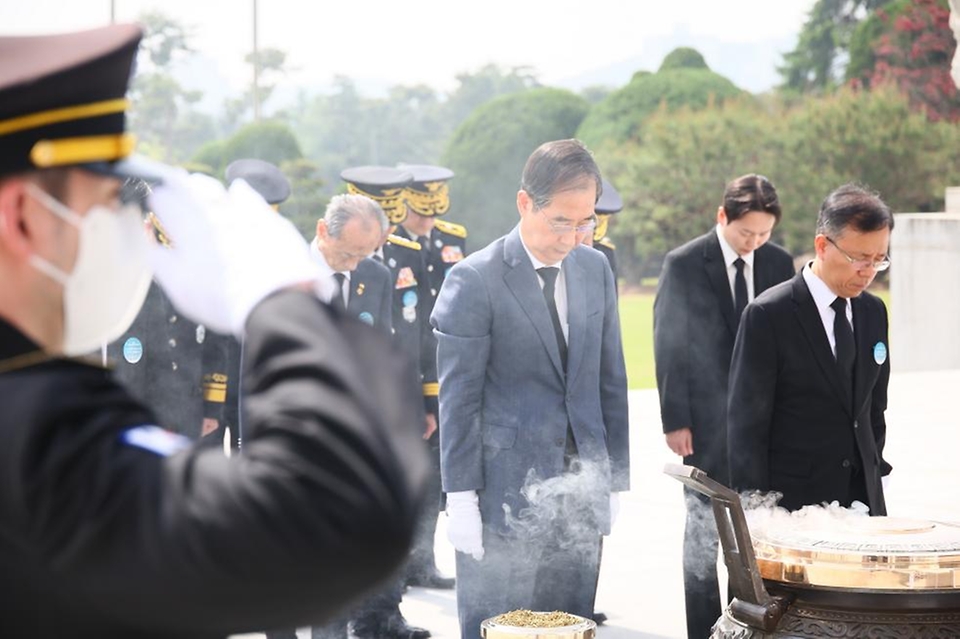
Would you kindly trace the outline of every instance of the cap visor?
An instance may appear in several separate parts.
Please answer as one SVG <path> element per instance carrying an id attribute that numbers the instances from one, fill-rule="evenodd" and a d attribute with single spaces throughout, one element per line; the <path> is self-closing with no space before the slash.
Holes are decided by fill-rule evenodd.
<path id="1" fill-rule="evenodd" d="M 85 170 L 101 175 L 123 179 L 133 178 L 142 180 L 153 186 L 159 185 L 163 181 L 162 174 L 170 169 L 167 166 L 139 155 L 132 155 L 124 159 L 113 162 L 102 162 L 86 163 L 79 166 Z"/>

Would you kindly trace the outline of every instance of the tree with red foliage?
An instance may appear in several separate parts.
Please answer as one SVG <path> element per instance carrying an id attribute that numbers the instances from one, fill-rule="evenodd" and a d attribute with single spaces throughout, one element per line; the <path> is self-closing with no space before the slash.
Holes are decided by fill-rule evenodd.
<path id="1" fill-rule="evenodd" d="M 868 45 L 871 51 L 867 56 L 858 56 L 856 47 L 852 47 L 849 79 L 854 86 L 874 87 L 883 84 L 893 84 L 907 95 L 913 108 L 925 112 L 930 121 L 960 122 L 960 97 L 950 75 L 950 66 L 956 45 L 949 23 L 950 12 L 947 0 L 901 0 L 876 11 L 874 15 L 862 24 L 860 43 Z"/>

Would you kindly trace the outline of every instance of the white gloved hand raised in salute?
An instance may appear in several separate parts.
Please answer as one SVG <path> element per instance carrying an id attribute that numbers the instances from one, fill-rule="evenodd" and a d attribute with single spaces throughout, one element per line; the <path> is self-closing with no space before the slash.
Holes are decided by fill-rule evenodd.
<path id="1" fill-rule="evenodd" d="M 482 536 L 482 522 L 479 507 L 478 494 L 474 491 L 448 492 L 446 496 L 447 532 L 448 539 L 458 551 L 471 555 L 478 561 L 482 560 L 484 555 Z"/>
<path id="2" fill-rule="evenodd" d="M 220 332 L 240 335 L 250 312 L 259 302 L 274 292 L 294 285 L 307 284 L 314 286 L 319 279 L 318 267 L 310 258 L 306 242 L 293 225 L 269 207 L 251 187 L 241 180 L 235 181 L 228 190 L 211 177 L 169 168 L 162 176 L 163 181 L 150 195 L 149 204 L 170 238 L 171 247 L 156 245 L 151 252 L 151 260 L 156 278 L 178 309 L 191 319 Z"/>

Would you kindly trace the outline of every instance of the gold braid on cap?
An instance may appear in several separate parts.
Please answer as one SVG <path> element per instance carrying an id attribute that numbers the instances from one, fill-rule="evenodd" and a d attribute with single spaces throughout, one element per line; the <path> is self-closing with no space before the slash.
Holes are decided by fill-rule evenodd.
<path id="1" fill-rule="evenodd" d="M 408 206 L 417 214 L 428 217 L 445 214 L 449 210 L 450 202 L 448 185 L 446 181 L 422 182 L 422 189 L 408 186 L 405 193 Z"/>
<path id="2" fill-rule="evenodd" d="M 594 232 L 594 241 L 600 241 L 605 237 L 607 233 L 610 214 L 597 214 L 597 223 Z"/>
<path id="3" fill-rule="evenodd" d="M 362 190 L 352 183 L 347 182 L 347 190 L 349 194 L 362 195 L 378 203 L 392 224 L 398 224 L 402 222 L 406 219 L 406 210 L 404 198 L 404 189 L 401 187 L 383 189 L 379 195 L 376 195 Z"/>

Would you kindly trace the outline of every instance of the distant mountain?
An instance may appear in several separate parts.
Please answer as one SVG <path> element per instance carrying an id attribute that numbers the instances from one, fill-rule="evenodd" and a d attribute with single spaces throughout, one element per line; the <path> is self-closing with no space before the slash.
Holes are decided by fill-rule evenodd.
<path id="1" fill-rule="evenodd" d="M 750 43 L 736 43 L 726 42 L 714 37 L 695 37 L 683 32 L 676 32 L 669 36 L 638 40 L 638 49 L 642 50 L 638 55 L 591 71 L 561 79 L 550 84 L 578 91 L 586 87 L 597 85 L 615 88 L 625 85 L 636 71 L 643 70 L 655 72 L 666 55 L 675 48 L 683 46 L 692 47 L 701 53 L 712 70 L 728 78 L 738 86 L 753 93 L 761 93 L 771 89 L 781 82 L 776 67 L 781 63 L 783 53 L 795 47 L 795 36 Z"/>

